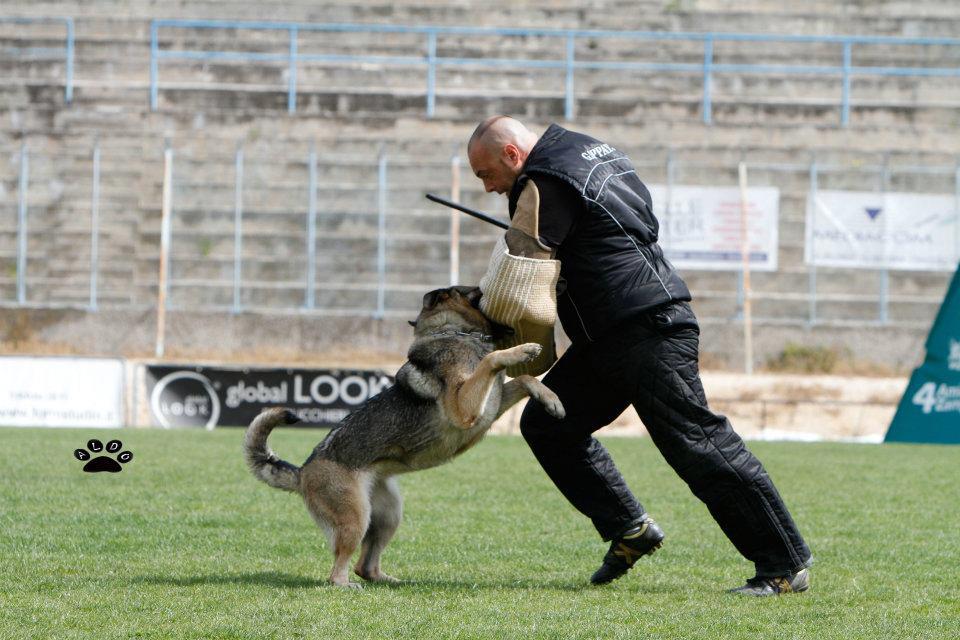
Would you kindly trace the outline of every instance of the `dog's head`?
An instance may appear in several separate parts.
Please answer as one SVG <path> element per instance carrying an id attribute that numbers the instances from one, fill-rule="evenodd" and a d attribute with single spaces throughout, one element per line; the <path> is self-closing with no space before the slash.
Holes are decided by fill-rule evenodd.
<path id="1" fill-rule="evenodd" d="M 480 287 L 462 286 L 431 290 L 423 296 L 422 307 L 417 319 L 408 323 L 414 327 L 415 336 L 441 330 L 455 330 L 467 332 L 479 331 L 498 337 L 511 333 L 512 330 L 489 319 L 479 309 L 481 294 Z"/>

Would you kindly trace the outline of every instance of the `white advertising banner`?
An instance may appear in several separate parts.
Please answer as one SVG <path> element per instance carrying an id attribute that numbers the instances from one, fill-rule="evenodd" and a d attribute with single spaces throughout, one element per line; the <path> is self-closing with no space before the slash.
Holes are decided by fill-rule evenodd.
<path id="1" fill-rule="evenodd" d="M 46 357 L 0 357 L 0 426 L 91 427 L 123 427 L 122 397 L 124 380 L 122 360 Z"/>
<path id="2" fill-rule="evenodd" d="M 808 202 L 805 259 L 807 263 L 819 266 L 909 270 L 954 271 L 960 258 L 960 229 L 958 225 L 956 196 L 892 192 L 888 193 L 822 190 L 817 192 L 814 202 Z"/>
<path id="3" fill-rule="evenodd" d="M 741 210 L 741 194 L 739 188 L 677 185 L 648 185 L 654 204 L 654 210 L 661 225 L 659 241 L 668 259 L 680 269 L 722 270 L 739 271 L 742 267 Z M 747 189 L 747 221 L 751 270 L 773 271 L 777 269 L 778 245 L 779 190 L 773 187 L 755 187 Z"/>

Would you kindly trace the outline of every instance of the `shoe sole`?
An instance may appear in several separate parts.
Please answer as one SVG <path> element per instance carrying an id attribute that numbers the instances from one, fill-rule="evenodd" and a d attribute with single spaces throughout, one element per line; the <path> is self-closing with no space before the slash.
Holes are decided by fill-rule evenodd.
<path id="1" fill-rule="evenodd" d="M 809 579 L 807 578 L 802 585 L 798 588 L 792 588 L 790 592 L 786 593 L 802 593 L 808 590 L 810 587 Z"/>
<path id="2" fill-rule="evenodd" d="M 632 567 L 632 565 L 626 568 L 620 573 L 611 577 L 608 579 L 601 582 L 593 582 L 591 579 L 591 584 L 598 586 L 608 584 L 624 576 Z M 663 546 L 664 543 L 662 539 L 639 557 L 646 557 L 651 555 Z"/>

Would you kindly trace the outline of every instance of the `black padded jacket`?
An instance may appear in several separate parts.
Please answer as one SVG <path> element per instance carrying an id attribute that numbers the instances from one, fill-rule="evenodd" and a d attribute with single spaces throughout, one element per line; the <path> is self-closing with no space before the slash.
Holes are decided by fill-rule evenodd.
<path id="1" fill-rule="evenodd" d="M 558 297 L 558 314 L 565 332 L 574 342 L 597 339 L 613 326 L 643 316 L 651 309 L 676 301 L 690 301 L 690 291 L 657 243 L 659 226 L 653 214 L 650 194 L 627 157 L 611 146 L 586 135 L 570 131 L 553 123 L 531 151 L 509 196 L 509 212 L 512 217 L 526 181 L 539 175 L 555 176 L 570 184 L 584 201 L 585 211 L 559 246 L 556 256 L 561 262 L 561 284 Z M 540 216 L 550 216 L 549 211 L 543 211 Z"/>

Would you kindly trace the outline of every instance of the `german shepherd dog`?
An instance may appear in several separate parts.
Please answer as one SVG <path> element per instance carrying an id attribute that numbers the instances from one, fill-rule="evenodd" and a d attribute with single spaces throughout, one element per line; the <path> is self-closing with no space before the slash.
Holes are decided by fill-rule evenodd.
<path id="1" fill-rule="evenodd" d="M 301 494 L 311 516 L 326 533 L 335 558 L 329 581 L 343 587 L 361 587 L 347 578 L 350 561 L 355 549 L 362 548 L 354 572 L 367 581 L 397 582 L 380 569 L 381 554 L 399 526 L 403 504 L 394 475 L 429 468 L 448 462 L 477 443 L 501 414 L 526 396 L 542 403 L 549 414 L 562 418 L 565 411 L 558 397 L 535 377 L 520 376 L 505 383 L 504 368 L 536 358 L 542 347 L 532 342 L 503 350 L 494 350 L 495 334 L 506 329 L 492 322 L 479 311 L 480 289 L 473 287 L 453 287 L 427 292 L 414 326 L 414 339 L 407 360 L 397 373 L 395 385 L 376 395 L 341 421 L 315 448 L 301 468 L 282 460 L 267 447 L 267 439 L 273 427 L 298 421 L 292 412 L 282 408 L 265 409 L 247 428 L 244 445 L 246 461 L 254 476 L 271 486 Z"/>

